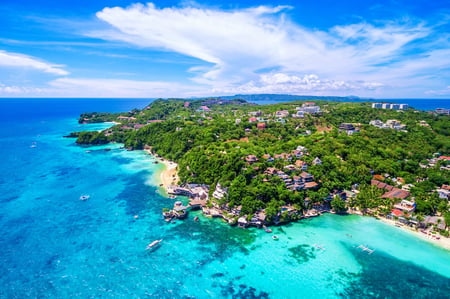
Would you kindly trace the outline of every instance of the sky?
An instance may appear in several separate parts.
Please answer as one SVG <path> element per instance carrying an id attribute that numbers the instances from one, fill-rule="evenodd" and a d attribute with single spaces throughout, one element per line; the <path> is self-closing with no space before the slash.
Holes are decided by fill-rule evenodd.
<path id="1" fill-rule="evenodd" d="M 275 94 L 357 96 L 385 99 L 392 98 L 450 98 L 450 0 L 382 0 L 248 1 L 166 1 L 140 2 L 117 0 L 0 0 L 0 97 L 119 97 L 146 98 L 193 97 L 271 93 Z"/>

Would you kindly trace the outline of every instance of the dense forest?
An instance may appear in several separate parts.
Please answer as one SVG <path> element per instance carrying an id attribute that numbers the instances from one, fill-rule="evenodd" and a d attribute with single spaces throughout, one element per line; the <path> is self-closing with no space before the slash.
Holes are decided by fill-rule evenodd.
<path id="1" fill-rule="evenodd" d="M 241 100 L 230 100 L 207 99 L 190 101 L 180 99 L 166 100 L 159 99 L 143 109 L 120 114 L 82 114 L 80 122 L 114 121 L 120 123 L 102 132 L 88 132 L 74 133 L 79 144 L 102 144 L 108 142 L 119 142 L 132 149 L 150 148 L 154 153 L 179 163 L 179 175 L 182 183 L 200 183 L 210 185 L 212 192 L 218 183 L 228 189 L 228 196 L 222 199 L 222 203 L 242 207 L 241 214 L 250 215 L 263 208 L 269 218 L 276 215 L 281 206 L 290 204 L 301 210 L 306 208 L 305 202 L 316 203 L 326 201 L 337 211 L 344 212 L 347 208 L 356 207 L 364 211 L 377 208 L 387 213 L 395 202 L 381 198 L 382 191 L 370 185 L 374 175 L 383 176 L 384 183 L 392 185 L 411 185 L 410 192 L 416 203 L 415 215 L 422 217 L 426 215 L 441 215 L 450 220 L 448 200 L 439 198 L 434 190 L 449 183 L 448 160 L 436 158 L 450 155 L 450 116 L 417 111 L 410 109 L 402 111 L 372 108 L 369 103 L 352 103 L 321 101 L 317 100 L 312 104 L 320 106 L 321 112 L 294 117 L 296 112 L 306 101 L 301 101 L 258 106 Z M 268 175 L 267 170 L 271 168 L 282 170 L 288 165 L 298 165 L 297 160 L 308 166 L 307 171 L 317 183 L 316 189 L 289 190 L 279 176 Z M 374 119 L 384 123 L 394 119 L 403 125 L 402 129 L 382 128 L 369 124 Z M 333 195 L 345 190 L 350 190 L 358 185 L 358 197 L 351 200 L 345 200 Z M 293 167 L 285 172 L 291 177 L 300 176 L 305 171 Z M 350 132 L 339 128 L 344 123 L 352 124 L 356 130 Z M 301 156 L 292 154 L 299 146 L 305 149 Z M 285 153 L 282 159 L 267 159 Z M 277 111 L 288 111 L 282 116 L 277 115 Z M 252 162 L 245 159 L 249 156 L 256 156 Z M 429 164 L 434 157 L 437 163 Z M 317 157 L 321 163 L 314 162 Z"/>

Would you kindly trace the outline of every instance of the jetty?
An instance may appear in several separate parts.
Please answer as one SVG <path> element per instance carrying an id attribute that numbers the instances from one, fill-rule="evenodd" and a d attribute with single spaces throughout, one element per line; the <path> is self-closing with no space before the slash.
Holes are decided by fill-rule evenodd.
<path id="1" fill-rule="evenodd" d="M 370 249 L 370 248 L 361 244 L 362 245 L 360 245 L 356 248 L 363 250 L 361 251 L 365 251 L 368 252 L 369 256 L 371 254 L 375 251 L 374 249 Z"/>

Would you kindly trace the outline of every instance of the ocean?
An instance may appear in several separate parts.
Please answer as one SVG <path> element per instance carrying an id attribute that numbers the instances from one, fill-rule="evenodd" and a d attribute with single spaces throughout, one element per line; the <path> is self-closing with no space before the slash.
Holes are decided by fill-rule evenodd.
<path id="1" fill-rule="evenodd" d="M 75 140 L 62 137 L 72 131 L 104 129 L 108 124 L 79 125 L 76 120 L 81 112 L 115 112 L 144 107 L 149 101 L 142 99 L 0 99 L 0 169 L 0 298 L 447 298 L 450 291 L 450 252 L 418 239 L 411 234 L 368 217 L 327 215 L 275 228 L 273 233 L 279 236 L 278 242 L 262 230 L 231 227 L 216 219 L 205 219 L 200 212 L 191 212 L 185 221 L 166 223 L 161 216 L 162 208 L 172 206 L 175 200 L 162 197 L 155 176 L 162 165 L 153 163 L 155 159 L 141 151 L 126 151 L 115 145 L 92 147 L 76 146 Z M 151 250 L 145 250 L 148 243 L 163 238 L 159 246 Z M 359 244 L 375 250 L 371 255 L 361 250 Z M 89 195 L 89 199 L 81 201 L 81 195 Z M 200 221 L 193 221 L 199 215 Z"/>

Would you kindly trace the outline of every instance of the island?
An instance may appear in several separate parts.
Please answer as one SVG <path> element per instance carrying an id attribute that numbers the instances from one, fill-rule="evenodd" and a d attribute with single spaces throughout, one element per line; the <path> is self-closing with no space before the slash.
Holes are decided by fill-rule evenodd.
<path id="1" fill-rule="evenodd" d="M 261 227 L 270 232 L 269 225 L 279 225 L 327 213 L 371 215 L 397 225 L 411 228 L 431 239 L 448 238 L 450 225 L 450 153 L 450 115 L 441 111 L 425 112 L 400 104 L 311 100 L 306 99 L 267 105 L 256 105 L 239 98 L 208 98 L 195 100 L 177 99 L 157 99 L 144 108 L 122 113 L 85 113 L 80 116 L 79 123 L 114 122 L 115 126 L 99 132 L 73 132 L 67 137 L 75 137 L 79 145 L 90 144 L 121 143 L 129 150 L 144 150 L 170 164 L 172 180 L 166 184 L 167 193 L 172 197 L 181 195 L 189 198 L 189 204 L 185 205 L 179 201 L 162 212 L 167 221 L 186 218 L 189 209 L 201 209 L 206 216 L 222 218 L 231 225 Z"/>

